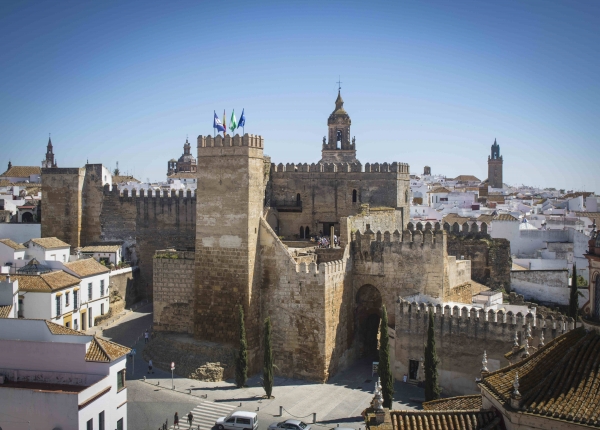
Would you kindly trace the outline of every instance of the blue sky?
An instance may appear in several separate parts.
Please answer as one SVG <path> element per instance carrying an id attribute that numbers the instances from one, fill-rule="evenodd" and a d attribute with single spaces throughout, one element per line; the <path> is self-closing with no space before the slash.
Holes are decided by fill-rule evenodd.
<path id="1" fill-rule="evenodd" d="M 82 166 L 87 160 L 114 168 L 115 164 L 142 180 L 164 180 L 168 159 L 180 157 L 187 134 L 193 143 L 199 134 L 212 134 L 212 111 L 240 114 L 245 108 L 248 133 L 261 134 L 265 140 L 265 151 L 276 162 L 316 162 L 320 157 L 321 142 L 337 95 L 337 77 L 341 75 L 343 96 L 361 162 L 407 161 L 415 174 L 430 164 L 433 172 L 447 175 L 472 174 L 485 180 L 490 146 L 496 137 L 504 157 L 504 182 L 600 192 L 600 24 L 600 2 L 589 0 L 565 1 L 458 1 L 330 2 L 322 1 L 208 2 L 204 1 L 0 2 L 0 171 L 10 159 L 14 165 L 40 165 L 50 131 L 60 168 Z"/>

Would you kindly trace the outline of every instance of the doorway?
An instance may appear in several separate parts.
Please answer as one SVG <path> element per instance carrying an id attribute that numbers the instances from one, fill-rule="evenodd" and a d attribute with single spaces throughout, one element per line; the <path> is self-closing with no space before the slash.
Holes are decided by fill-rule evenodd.
<path id="1" fill-rule="evenodd" d="M 417 380 L 418 378 L 418 374 L 419 366 L 420 362 L 416 360 L 409 360 L 409 379 L 412 380 Z"/>
<path id="2" fill-rule="evenodd" d="M 356 307 L 355 316 L 358 352 L 361 357 L 377 359 L 378 355 L 379 339 L 379 331 L 382 303 L 382 298 L 378 289 L 372 285 L 366 284 L 361 287 L 358 292 L 356 298 Z"/>

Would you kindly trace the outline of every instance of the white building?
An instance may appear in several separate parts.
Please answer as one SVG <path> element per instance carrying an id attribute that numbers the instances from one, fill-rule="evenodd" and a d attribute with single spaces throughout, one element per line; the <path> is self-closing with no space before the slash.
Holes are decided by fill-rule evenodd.
<path id="1" fill-rule="evenodd" d="M 84 429 L 127 430 L 126 356 L 131 349 L 94 336 L 90 336 L 43 320 L 0 319 L 0 381 L 0 426 L 4 429 L 52 429 L 73 430 Z"/>
<path id="2" fill-rule="evenodd" d="M 0 281 L 0 318 L 18 318 L 18 281 L 7 276 L 5 280 Z"/>
<path id="3" fill-rule="evenodd" d="M 10 239 L 0 239 L 0 265 L 5 267 L 8 263 L 12 263 L 8 265 L 11 266 L 14 260 L 23 260 L 25 257 L 26 247 L 21 244 L 15 242 Z"/>
<path id="4" fill-rule="evenodd" d="M 62 241 L 55 237 L 47 237 L 45 238 L 35 238 L 30 240 L 24 244 L 28 249 L 26 253 L 28 257 L 35 258 L 40 261 L 55 261 L 68 262 L 70 253 L 70 245 Z"/>
<path id="5" fill-rule="evenodd" d="M 19 280 L 19 316 L 26 318 L 45 319 L 66 327 L 78 330 L 80 321 L 78 304 L 80 300 L 79 294 L 80 279 L 64 271 L 60 270 L 45 273 L 29 275 L 21 274 L 11 276 L 11 279 Z"/>
<path id="6" fill-rule="evenodd" d="M 116 265 L 120 263 L 122 259 L 122 249 L 121 245 L 101 245 L 97 246 L 87 246 L 81 249 L 81 255 L 93 257 L 97 261 L 104 261 L 106 265 L 112 264 Z"/>
<path id="7" fill-rule="evenodd" d="M 101 316 L 108 312 L 110 304 L 109 295 L 109 284 L 110 270 L 92 258 L 85 259 L 63 264 L 64 270 L 79 278 L 81 287 L 80 293 L 77 297 L 79 301 L 79 312 L 81 324 L 81 330 L 87 330 L 95 325 L 94 318 Z M 73 328 L 76 328 L 74 323 Z"/>

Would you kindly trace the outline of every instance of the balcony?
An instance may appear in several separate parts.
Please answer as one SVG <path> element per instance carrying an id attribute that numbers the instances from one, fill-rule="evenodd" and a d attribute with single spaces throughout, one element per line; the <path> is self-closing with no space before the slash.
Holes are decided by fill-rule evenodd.
<path id="1" fill-rule="evenodd" d="M 280 212 L 302 212 L 302 200 L 271 200 L 271 207 L 276 208 Z"/>

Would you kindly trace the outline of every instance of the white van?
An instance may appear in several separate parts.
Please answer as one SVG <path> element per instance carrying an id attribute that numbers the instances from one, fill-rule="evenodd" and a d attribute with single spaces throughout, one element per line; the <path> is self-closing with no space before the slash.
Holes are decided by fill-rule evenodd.
<path id="1" fill-rule="evenodd" d="M 258 416 L 255 412 L 235 411 L 230 416 L 218 418 L 215 424 L 218 430 L 258 430 Z"/>

